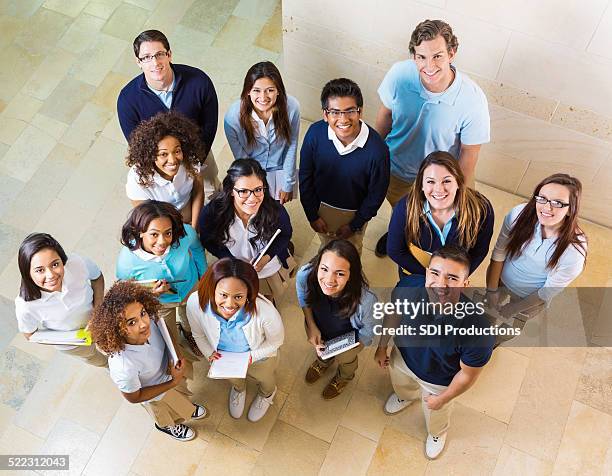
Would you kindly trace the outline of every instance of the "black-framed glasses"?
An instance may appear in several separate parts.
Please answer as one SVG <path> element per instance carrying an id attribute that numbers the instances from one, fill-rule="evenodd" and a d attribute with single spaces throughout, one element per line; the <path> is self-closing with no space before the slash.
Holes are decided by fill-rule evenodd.
<path id="1" fill-rule="evenodd" d="M 342 111 L 334 109 L 324 109 L 325 112 L 329 115 L 334 118 L 339 118 L 343 116 L 350 117 L 354 117 L 359 114 L 360 110 L 360 108 L 354 108 L 356 109 L 351 109 L 344 111 Z"/>
<path id="2" fill-rule="evenodd" d="M 142 57 L 139 57 L 138 60 L 143 63 L 147 63 L 152 61 L 155 57 L 156 60 L 160 60 L 170 55 L 168 51 L 160 51 L 152 55 L 146 55 Z"/>
<path id="3" fill-rule="evenodd" d="M 266 188 L 267 187 L 257 187 L 254 189 L 241 189 L 233 188 L 233 190 L 237 193 L 238 197 L 243 198 L 248 198 L 252 194 L 256 197 L 260 198 L 261 197 L 262 197 Z"/>
<path id="4" fill-rule="evenodd" d="M 534 198 L 536 203 L 543 205 L 550 203 L 551 207 L 556 208 L 561 208 L 568 207 L 570 203 L 566 203 L 556 200 L 550 200 L 545 197 L 537 195 L 535 195 Z"/>

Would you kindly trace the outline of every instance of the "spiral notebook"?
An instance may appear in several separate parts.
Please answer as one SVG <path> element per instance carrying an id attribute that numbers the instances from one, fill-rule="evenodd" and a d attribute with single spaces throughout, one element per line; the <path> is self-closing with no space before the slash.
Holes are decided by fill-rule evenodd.
<path id="1" fill-rule="evenodd" d="M 332 357 L 356 347 L 359 345 L 356 335 L 354 330 L 347 333 L 325 342 L 325 349 L 321 352 L 320 357 L 325 360 Z"/>

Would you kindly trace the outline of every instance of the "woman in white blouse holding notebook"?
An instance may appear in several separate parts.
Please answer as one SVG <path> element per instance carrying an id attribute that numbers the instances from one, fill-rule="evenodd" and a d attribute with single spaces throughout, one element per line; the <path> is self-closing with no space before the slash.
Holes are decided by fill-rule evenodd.
<path id="1" fill-rule="evenodd" d="M 15 300 L 16 315 L 19 329 L 28 340 L 37 330 L 64 331 L 76 331 L 87 326 L 93 309 L 102 299 L 104 292 L 104 278 L 98 266 L 90 260 L 74 254 L 67 255 L 61 246 L 51 235 L 44 233 L 32 233 L 23 240 L 18 253 L 18 264 L 21 275 L 21 284 L 19 296 Z M 107 366 L 107 357 L 97 350 L 95 345 L 79 346 L 56 344 L 56 348 L 70 355 L 77 357 L 94 366 Z"/>

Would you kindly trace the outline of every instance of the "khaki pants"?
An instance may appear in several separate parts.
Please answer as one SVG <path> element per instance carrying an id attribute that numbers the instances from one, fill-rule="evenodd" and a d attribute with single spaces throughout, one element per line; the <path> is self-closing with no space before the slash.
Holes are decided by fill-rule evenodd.
<path id="1" fill-rule="evenodd" d="M 328 230 L 328 234 L 318 233 L 321 243 L 320 249 L 321 249 L 332 240 L 336 239 L 335 232 L 343 225 L 350 223 L 355 215 L 355 211 L 341 210 L 326 205 L 322 203 L 319 209 L 319 215 L 326 223 Z M 363 243 L 363 239 L 368 222 L 366 222 L 360 231 L 354 233 L 347 241 L 351 242 L 356 248 L 359 254 L 361 254 Z"/>
<path id="2" fill-rule="evenodd" d="M 352 380 L 358 367 L 358 355 L 364 348 L 363 344 L 335 356 L 329 359 L 324 360 L 317 356 L 318 361 L 322 367 L 330 367 L 334 362 L 338 362 L 337 376 L 343 380 Z"/>
<path id="3" fill-rule="evenodd" d="M 289 286 L 289 281 L 293 276 L 298 265 L 292 255 L 287 258 L 288 270 L 282 266 L 281 267 L 278 272 L 266 278 L 259 278 L 259 293 L 267 297 L 272 297 L 277 304 Z"/>
<path id="4" fill-rule="evenodd" d="M 438 410 L 430 410 L 425 402 L 424 397 L 432 394 L 437 395 L 443 392 L 447 387 L 426 382 L 417 377 L 407 366 L 402 357 L 397 347 L 393 347 L 390 358 L 390 374 L 393 388 L 398 397 L 404 400 L 411 401 L 420 399 L 428 433 L 434 436 L 439 436 L 448 430 L 453 402 L 451 401 Z"/>
<path id="5" fill-rule="evenodd" d="M 270 396 L 274 391 L 276 387 L 276 378 L 275 373 L 278 363 L 278 356 L 274 356 L 261 360 L 260 360 L 251 364 L 248 369 L 247 374 L 258 382 L 258 393 L 263 396 L 266 397 Z M 237 391 L 241 392 L 246 389 L 246 379 L 228 379 Z"/>
<path id="6" fill-rule="evenodd" d="M 408 182 L 395 176 L 391 174 L 390 177 L 390 181 L 386 196 L 386 198 L 392 207 L 404 196 L 408 194 L 413 185 L 413 181 Z"/>
<path id="7" fill-rule="evenodd" d="M 185 378 L 180 384 L 166 392 L 161 400 L 142 403 L 142 405 L 160 427 L 172 426 L 190 419 L 195 409 L 195 405 L 191 402 L 189 398 L 192 394 L 187 387 Z"/>
<path id="8" fill-rule="evenodd" d="M 86 363 L 93 366 L 102 367 L 108 367 L 108 360 L 107 356 L 101 353 L 93 343 L 92 345 L 88 346 L 78 346 L 73 349 L 66 350 L 62 350 L 61 352 L 80 359 Z"/>

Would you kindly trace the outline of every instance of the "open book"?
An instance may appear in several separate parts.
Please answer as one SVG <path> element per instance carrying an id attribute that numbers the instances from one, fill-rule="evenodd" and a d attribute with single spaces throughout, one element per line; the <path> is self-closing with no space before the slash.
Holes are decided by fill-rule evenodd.
<path id="1" fill-rule="evenodd" d="M 358 346 L 360 344 L 356 338 L 356 334 L 354 330 L 347 333 L 325 342 L 325 348 L 319 356 L 323 359 L 327 359 L 344 352 L 349 350 Z"/>
<path id="2" fill-rule="evenodd" d="M 29 341 L 32 342 L 44 344 L 61 345 L 67 345 L 88 346 L 92 344 L 91 333 L 85 329 L 80 329 L 69 331 L 45 330 L 38 330 L 30 337 Z"/>

